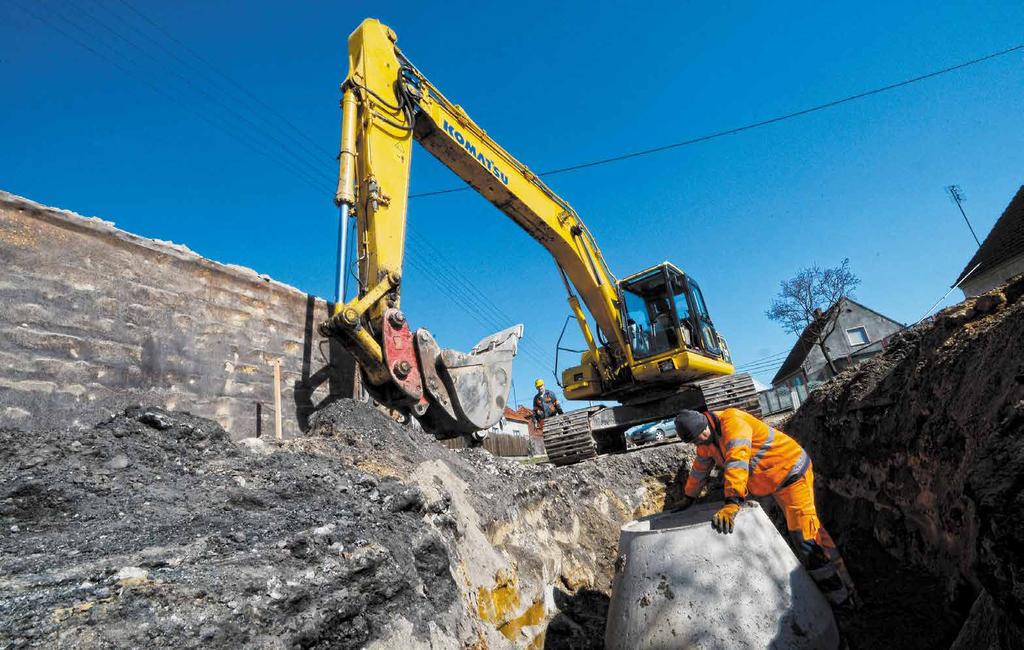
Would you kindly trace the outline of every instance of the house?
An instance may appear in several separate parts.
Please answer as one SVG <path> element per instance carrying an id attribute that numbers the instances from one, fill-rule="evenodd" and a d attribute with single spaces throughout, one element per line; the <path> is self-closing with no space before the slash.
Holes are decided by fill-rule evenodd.
<path id="1" fill-rule="evenodd" d="M 1004 283 L 1011 278 L 1024 272 L 1024 185 L 1018 191 L 979 248 L 958 277 L 953 286 L 959 285 L 965 296 L 970 297 L 984 293 Z"/>
<path id="2" fill-rule="evenodd" d="M 837 371 L 860 362 L 877 354 L 882 350 L 888 338 L 905 326 L 849 298 L 843 298 L 823 313 L 819 311 L 814 321 L 806 327 L 772 380 L 773 390 L 784 393 L 789 391 L 793 409 L 805 399 L 808 390 L 829 379 L 834 375 L 818 343 L 820 337 L 824 337 L 824 345 Z"/>
<path id="3" fill-rule="evenodd" d="M 502 418 L 487 431 L 491 434 L 503 433 L 509 435 L 513 435 L 527 437 L 533 434 L 533 423 L 530 417 L 531 413 L 528 408 L 520 406 L 516 411 L 507 406 L 504 409 Z"/>

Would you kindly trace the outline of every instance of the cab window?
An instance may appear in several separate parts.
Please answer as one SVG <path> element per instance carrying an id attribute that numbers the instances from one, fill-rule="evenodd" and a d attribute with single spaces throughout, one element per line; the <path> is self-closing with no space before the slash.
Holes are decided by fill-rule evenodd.
<path id="1" fill-rule="evenodd" d="M 685 341 L 686 347 L 692 347 L 694 343 L 694 339 L 690 319 L 690 311 L 685 284 L 680 278 L 672 282 L 673 294 L 673 298 L 677 316 Z"/>
<path id="2" fill-rule="evenodd" d="M 701 320 L 710 321 L 710 317 L 699 287 L 691 278 L 690 285 L 694 299 L 695 307 Z"/>

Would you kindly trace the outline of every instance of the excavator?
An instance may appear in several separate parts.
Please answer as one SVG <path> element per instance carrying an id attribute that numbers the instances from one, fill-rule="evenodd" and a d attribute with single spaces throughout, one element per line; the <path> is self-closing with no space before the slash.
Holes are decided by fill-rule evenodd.
<path id="1" fill-rule="evenodd" d="M 442 348 L 425 327 L 413 331 L 400 305 L 412 147 L 416 141 L 551 253 L 567 293 L 568 303 L 587 345 L 577 364 L 563 369 L 560 384 L 567 400 L 614 401 L 616 406 L 591 406 L 545 420 L 545 445 L 550 463 L 566 465 L 627 448 L 623 434 L 628 427 L 669 417 L 684 408 L 735 406 L 760 415 L 755 389 L 750 375 L 735 373 L 726 341 L 716 330 L 697 281 L 668 261 L 618 280 L 609 269 L 594 238 L 576 211 L 529 169 L 488 136 L 461 107 L 448 99 L 398 50 L 396 33 L 376 19 L 365 19 L 348 39 L 349 73 L 342 85 L 342 122 L 336 203 L 340 210 L 336 299 L 330 318 L 319 325 L 321 334 L 337 339 L 357 360 L 367 392 L 379 403 L 412 418 L 438 439 L 469 436 L 498 422 L 506 405 L 512 378 L 511 367 L 524 328 L 520 323 L 483 339 L 468 353 Z M 351 219 L 355 219 L 355 296 L 346 302 L 347 236 Z"/>

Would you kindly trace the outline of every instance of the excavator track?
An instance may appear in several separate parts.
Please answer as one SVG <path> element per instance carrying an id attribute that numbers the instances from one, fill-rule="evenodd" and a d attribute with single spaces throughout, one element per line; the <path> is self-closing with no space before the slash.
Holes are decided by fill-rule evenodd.
<path id="1" fill-rule="evenodd" d="M 757 417 L 762 416 L 756 387 L 751 376 L 745 372 L 701 381 L 688 385 L 688 389 L 644 403 L 611 407 L 593 407 L 574 411 L 547 419 L 544 428 L 544 439 L 549 461 L 556 466 L 571 465 L 610 452 L 624 450 L 623 431 L 630 426 L 671 418 L 681 409 L 706 407 L 711 410 L 720 410 L 731 407 L 741 409 Z M 615 445 L 619 441 L 623 442 L 621 446 Z"/>
<path id="2" fill-rule="evenodd" d="M 544 422 L 544 444 L 549 462 L 557 466 L 568 465 L 597 457 L 598 453 L 595 441 L 591 433 L 589 421 L 591 414 L 601 409 L 595 407 L 575 411 L 547 418 Z"/>
<path id="3" fill-rule="evenodd" d="M 731 407 L 740 409 L 756 417 L 761 417 L 761 410 L 756 387 L 751 376 L 745 372 L 702 381 L 698 383 L 707 409 L 712 410 L 720 410 Z"/>

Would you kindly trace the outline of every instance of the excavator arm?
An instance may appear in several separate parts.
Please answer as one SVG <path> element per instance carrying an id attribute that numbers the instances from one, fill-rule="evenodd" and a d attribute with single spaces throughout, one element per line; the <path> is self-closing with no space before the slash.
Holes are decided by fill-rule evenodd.
<path id="1" fill-rule="evenodd" d="M 411 154 L 414 139 L 551 252 L 564 280 L 571 308 L 579 322 L 597 374 L 605 380 L 612 380 L 632 362 L 630 349 L 624 338 L 619 289 L 588 229 L 570 205 L 550 190 L 536 175 L 497 144 L 459 107 L 444 97 L 397 48 L 395 33 L 375 19 L 366 19 L 349 38 L 349 74 L 343 85 L 339 184 L 335 199 L 341 211 L 338 297 L 332 317 L 320 326 L 323 333 L 339 338 L 356 357 L 376 399 L 412 414 L 437 435 L 464 433 L 488 427 L 500 418 L 511 381 L 511 362 L 523 330 L 521 324 L 483 339 L 469 354 L 440 349 L 428 330 L 411 331 L 400 306 Z M 357 297 L 344 304 L 344 235 L 349 217 L 356 219 L 358 286 Z M 596 331 L 592 330 L 580 304 L 580 298 L 596 322 Z"/>

